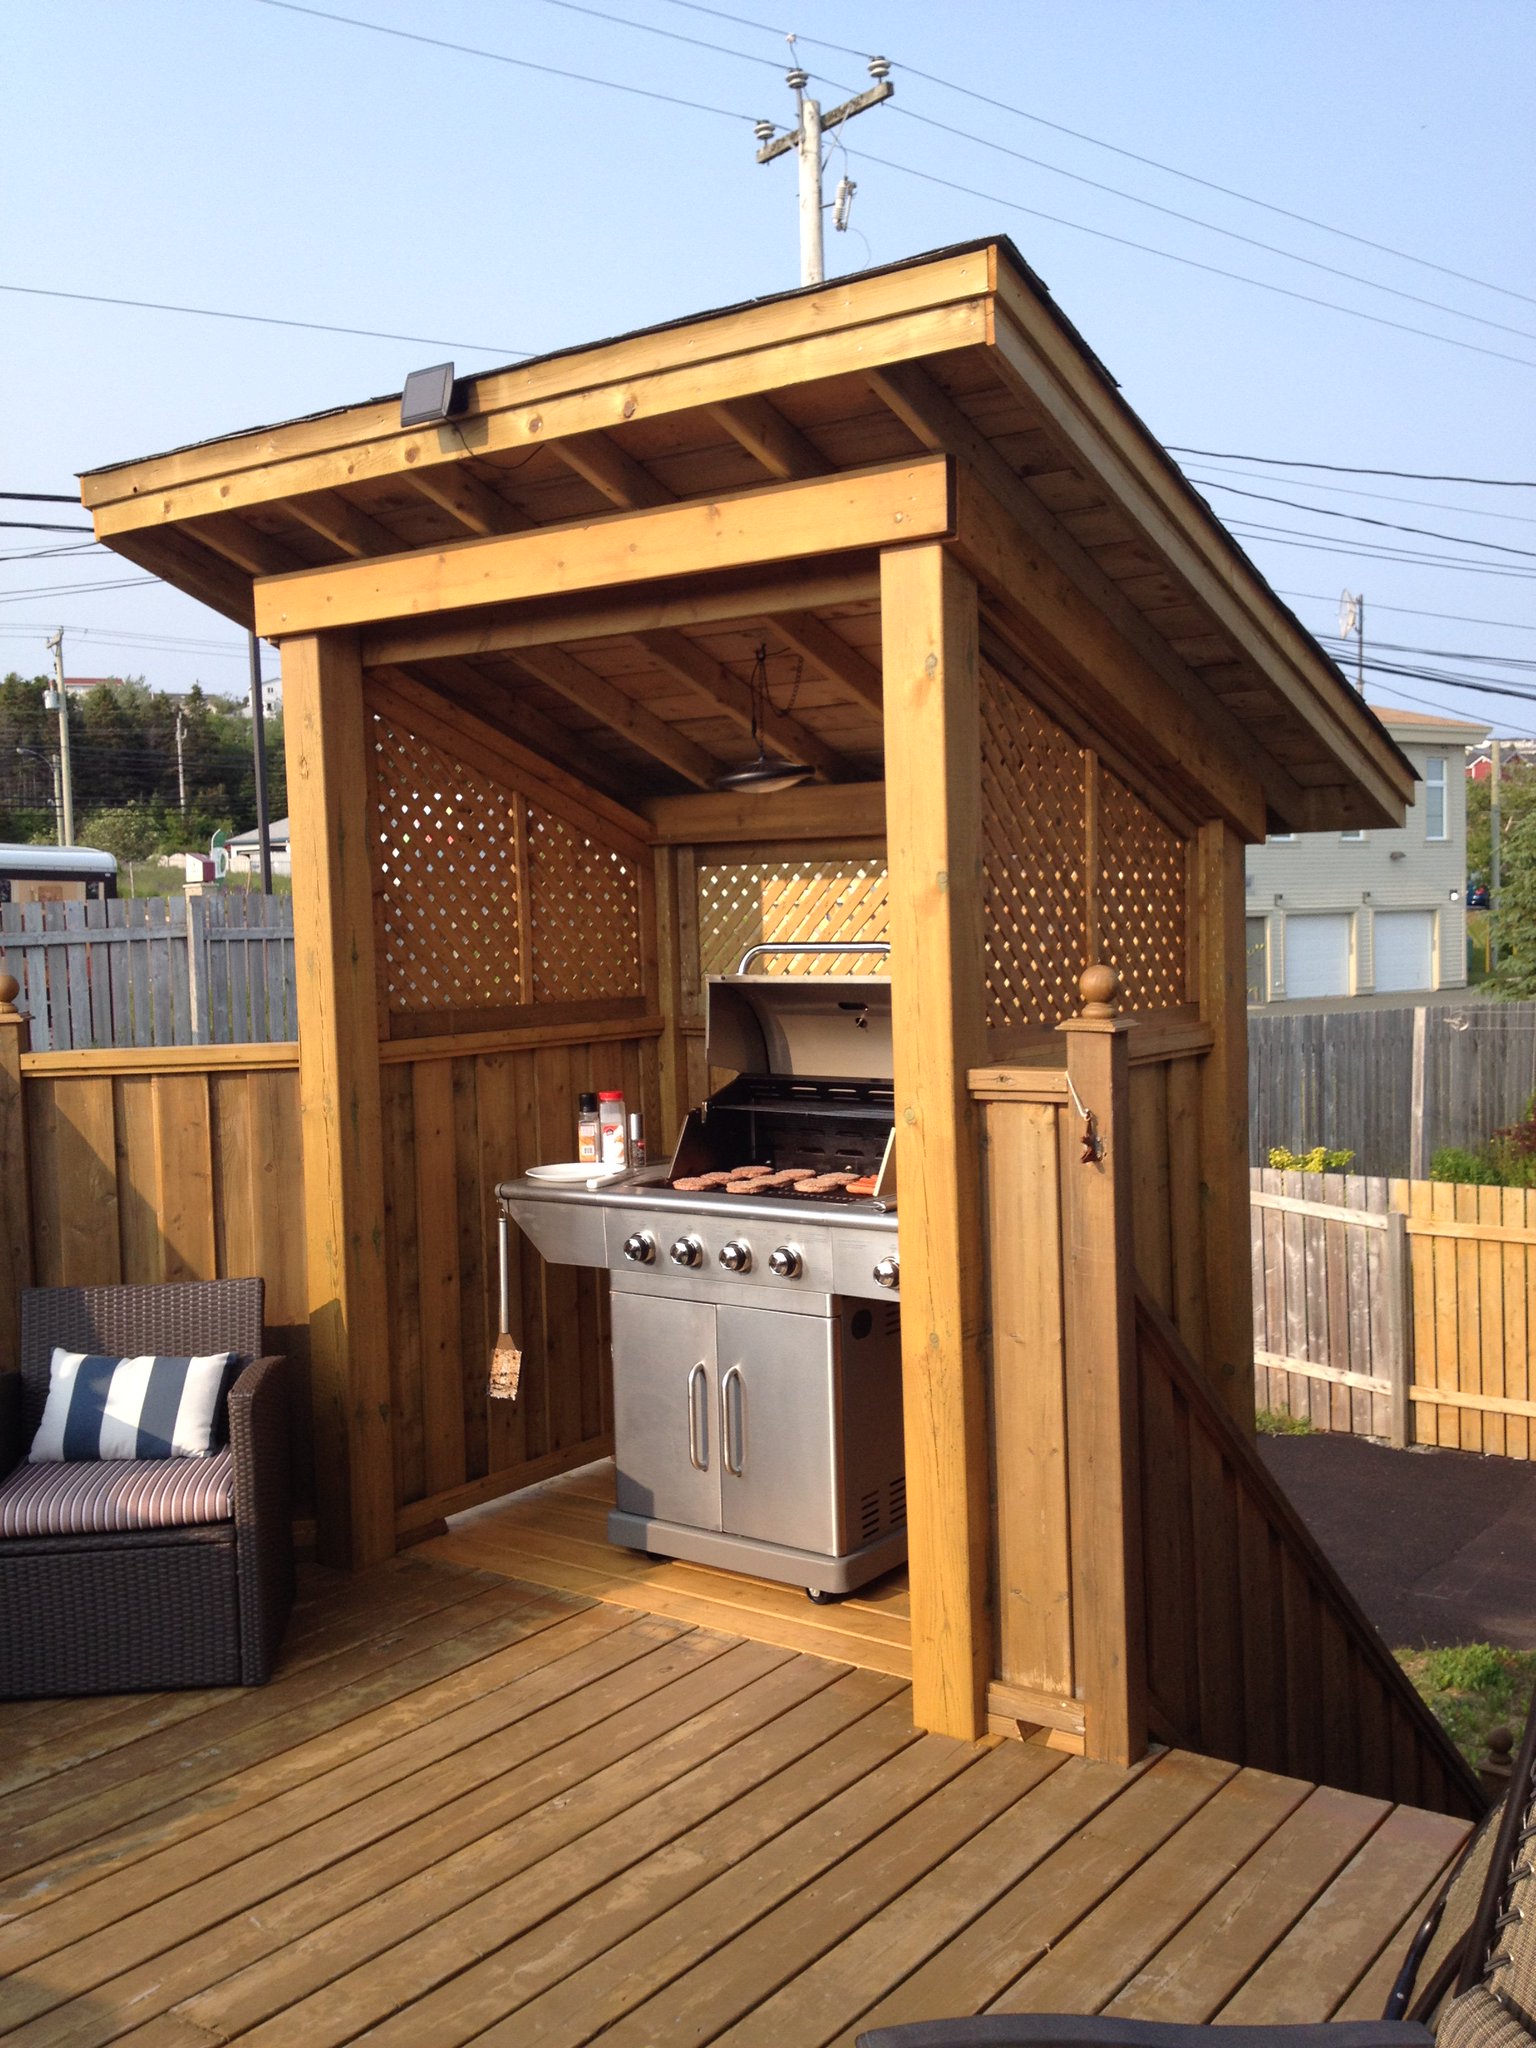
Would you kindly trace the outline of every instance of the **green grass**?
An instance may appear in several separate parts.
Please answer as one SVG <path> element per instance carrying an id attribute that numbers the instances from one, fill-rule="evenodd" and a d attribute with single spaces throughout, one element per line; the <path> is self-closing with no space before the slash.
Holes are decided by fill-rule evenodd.
<path id="1" fill-rule="evenodd" d="M 1306 1435 L 1314 1433 L 1310 1420 L 1280 1410 L 1259 1409 L 1255 1417 L 1255 1425 L 1258 1433 L 1274 1436 L 1289 1435 Z"/>
<path id="2" fill-rule="evenodd" d="M 1481 1642 L 1430 1650 L 1399 1650 L 1394 1653 L 1403 1669 L 1450 1736 L 1474 1768 L 1486 1758 L 1488 1733 L 1501 1725 L 1517 1733 L 1525 1717 L 1536 1680 L 1536 1653 L 1508 1650 Z"/>

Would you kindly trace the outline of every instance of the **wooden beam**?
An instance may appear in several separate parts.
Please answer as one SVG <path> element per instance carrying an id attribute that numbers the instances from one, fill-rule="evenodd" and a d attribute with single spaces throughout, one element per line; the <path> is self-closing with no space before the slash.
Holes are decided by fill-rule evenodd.
<path id="1" fill-rule="evenodd" d="M 825 677 L 872 710 L 879 712 L 884 702 L 880 671 L 853 648 L 830 626 L 809 611 L 797 610 L 773 613 L 768 621 L 793 649 L 807 658 Z"/>
<path id="2" fill-rule="evenodd" d="M 701 789 L 710 789 L 722 765 L 720 761 L 671 725 L 658 718 L 619 687 L 558 647 L 523 651 L 517 665 L 569 701 L 600 719 L 605 725 Z"/>
<path id="3" fill-rule="evenodd" d="M 294 866 L 293 911 L 298 974 L 300 1099 L 304 1178 L 302 1211 L 306 1245 L 316 1463 L 324 1478 L 318 1501 L 322 1561 L 358 1568 L 393 1555 L 395 1514 L 388 1292 L 385 1264 L 384 1194 L 363 678 L 354 634 L 292 638 L 283 650 L 285 741 Z"/>
<path id="4" fill-rule="evenodd" d="M 980 1125 L 966 1073 L 985 1057 L 977 586 L 945 548 L 892 549 L 882 563 L 883 666 L 890 884 L 897 1155 L 902 1221 L 901 1323 L 915 1721 L 927 1730 L 972 1740 L 986 1731 L 984 1694 L 993 1650 L 988 1614 L 989 1509 L 986 1443 Z"/>
<path id="5" fill-rule="evenodd" d="M 488 676 L 467 662 L 443 660 L 418 677 L 419 683 L 433 693 L 446 693 L 448 700 L 479 718 L 518 745 L 530 749 L 543 776 L 558 775 L 574 796 L 579 789 L 611 799 L 629 818 L 635 793 L 619 765 L 587 742 L 585 735 L 578 734 L 528 704 L 524 690 Z M 411 671 L 385 666 L 371 672 L 383 677 Z"/>
<path id="6" fill-rule="evenodd" d="M 438 464 L 412 473 L 411 483 L 420 494 L 456 519 L 470 533 L 483 537 L 525 529 L 532 523 L 484 482 L 466 462 L 455 464 Z"/>
<path id="7" fill-rule="evenodd" d="M 34 1284 L 33 1222 L 23 1065 L 31 1044 L 29 1018 L 15 1007 L 20 988 L 18 977 L 6 970 L 4 953 L 0 950 L 0 1185 L 5 1191 L 0 1207 L 0 1357 L 10 1371 L 19 1360 L 19 1291 Z"/>
<path id="8" fill-rule="evenodd" d="M 708 406 L 709 416 L 778 479 L 804 478 L 831 473 L 834 466 L 766 397 L 746 396 L 731 402 Z"/>
<path id="9" fill-rule="evenodd" d="M 365 559 L 396 554 L 401 546 L 399 539 L 378 521 L 335 491 L 325 490 L 285 500 L 286 508 L 296 518 L 352 559 Z"/>
<path id="10" fill-rule="evenodd" d="M 1210 725 L 1261 784 L 1269 801 L 1295 805 L 1305 800 L 1300 787 L 1174 653 L 1127 596 L 1041 502 L 922 365 L 908 362 L 872 372 L 867 381 L 925 447 L 957 455 L 1011 520 L 1029 550 L 1042 552 L 1058 573 L 1052 580 L 1055 612 L 1068 608 L 1083 620 L 1096 616 L 1134 658 L 1138 672 L 1161 681 L 1161 696 L 1185 708 L 1188 721 Z"/>
<path id="11" fill-rule="evenodd" d="M 1068 1082 L 1092 1118 L 1099 1156 L 1079 1159 L 1076 1126 L 1063 1144 L 1062 1215 L 1063 1293 L 1075 1675 L 1086 1706 L 1086 1755 L 1124 1767 L 1145 1754 L 1148 1729 L 1137 1373 L 1128 1036 L 1135 1026 L 1112 1012 L 1119 979 L 1112 969 L 1091 966 L 1082 976 L 1083 1013 L 1062 1024 Z"/>
<path id="12" fill-rule="evenodd" d="M 401 430 L 398 399 L 388 399 L 99 471 L 82 480 L 83 502 L 92 510 L 111 508 L 111 532 L 377 479 L 402 477 L 478 455 L 515 452 L 628 419 L 651 419 L 823 378 L 862 373 L 872 365 L 986 342 L 996 265 L 994 250 L 980 247 L 858 280 L 832 280 L 816 295 L 815 332 L 807 333 L 806 302 L 797 295 L 555 356 L 475 379 L 471 411 L 452 423 Z"/>
<path id="13" fill-rule="evenodd" d="M 1239 1427 L 1251 1436 L 1254 1425 L 1252 1254 L 1249 1224 L 1248 1067 L 1245 876 L 1244 850 L 1236 835 L 1218 820 L 1202 827 L 1195 845 L 1193 977 L 1201 1016 L 1215 1041 L 1200 1073 L 1200 1203 L 1205 1311 L 1201 1364 L 1216 1394 Z"/>
<path id="14" fill-rule="evenodd" d="M 254 590 L 251 581 L 218 555 L 177 529 L 152 529 L 143 533 L 117 537 L 112 543 L 114 551 L 249 630 L 254 625 Z"/>
<path id="15" fill-rule="evenodd" d="M 201 519 L 187 529 L 189 534 L 250 577 L 282 573 L 310 566 L 288 545 L 233 514 L 214 514 Z"/>
<path id="16" fill-rule="evenodd" d="M 797 841 L 885 840 L 885 784 L 877 783 L 802 784 L 787 790 L 761 795 L 727 792 L 653 799 L 644 806 L 658 844 L 743 845 Z"/>
<path id="17" fill-rule="evenodd" d="M 707 501 L 691 501 L 521 534 L 470 541 L 267 579 L 257 585 L 258 630 L 266 637 L 640 584 L 648 581 L 757 567 L 950 535 L 954 518 L 951 464 L 940 456 L 842 473 L 830 478 L 772 485 Z"/>
<path id="18" fill-rule="evenodd" d="M 1217 811 L 1254 843 L 1265 835 L 1265 787 L 1284 775 L 1276 763 L 1260 763 L 1250 738 L 1214 701 L 1200 714 L 1147 663 L 1096 606 L 1060 571 L 967 465 L 957 467 L 957 554 L 987 590 L 998 627 L 1049 674 L 1061 674 L 1126 750 L 1144 755 L 1169 781 L 1185 806 L 1206 817 Z"/>
<path id="19" fill-rule="evenodd" d="M 643 509 L 673 502 L 675 496 L 607 435 L 598 431 L 553 442 L 552 450 L 563 462 L 621 510 Z"/>
<path id="20" fill-rule="evenodd" d="M 778 611 L 876 601 L 879 589 L 878 562 L 871 556 L 785 570 L 751 571 L 728 578 L 658 586 L 639 593 L 589 594 L 578 601 L 548 600 L 521 605 L 514 611 L 468 619 L 452 617 L 390 623 L 363 630 L 364 665 L 517 652 L 520 648 L 630 635 L 641 631 L 770 618 Z"/>
<path id="21" fill-rule="evenodd" d="M 841 779 L 848 771 L 841 755 L 802 724 L 765 701 L 755 705 L 748 685 L 681 633 L 665 630 L 634 635 L 636 641 L 670 672 L 695 689 L 706 700 L 745 731 L 751 731 L 755 719 L 760 734 L 789 757 L 797 759 L 831 780 Z"/>

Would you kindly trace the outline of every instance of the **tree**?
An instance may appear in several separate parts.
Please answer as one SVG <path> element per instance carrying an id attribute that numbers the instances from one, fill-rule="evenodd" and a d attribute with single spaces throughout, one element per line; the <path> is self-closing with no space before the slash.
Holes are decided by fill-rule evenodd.
<path id="1" fill-rule="evenodd" d="M 1468 874 L 1484 881 L 1489 879 L 1491 866 L 1490 813 L 1491 787 L 1489 780 L 1468 780 L 1467 787 Z M 1509 857 L 1509 836 L 1516 821 L 1536 809 L 1536 771 L 1520 761 L 1505 766 L 1501 781 L 1501 836 L 1504 842 L 1503 868 L 1507 874 Z"/>
<path id="2" fill-rule="evenodd" d="M 1502 961 L 1489 982 L 1490 991 L 1504 999 L 1536 999 L 1536 806 L 1526 803 L 1503 832 L 1502 888 L 1497 911 L 1497 932 Z"/>

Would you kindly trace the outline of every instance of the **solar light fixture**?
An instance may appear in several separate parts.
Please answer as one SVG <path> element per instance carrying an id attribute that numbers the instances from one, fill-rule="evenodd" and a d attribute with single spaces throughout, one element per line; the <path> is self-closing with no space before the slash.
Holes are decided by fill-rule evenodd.
<path id="1" fill-rule="evenodd" d="M 410 373 L 405 380 L 401 401 L 400 425 L 403 429 L 445 420 L 461 409 L 454 373 L 454 364 L 450 361 Z"/>

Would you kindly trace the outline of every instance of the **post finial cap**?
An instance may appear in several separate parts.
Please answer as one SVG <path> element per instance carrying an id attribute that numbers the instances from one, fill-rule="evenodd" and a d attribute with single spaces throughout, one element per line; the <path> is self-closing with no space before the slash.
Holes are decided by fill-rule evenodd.
<path id="1" fill-rule="evenodd" d="M 1079 989 L 1083 1006 L 1080 1014 L 1085 1017 L 1106 1018 L 1114 1016 L 1120 987 L 1120 976 L 1114 968 L 1105 964 L 1094 964 L 1085 969 L 1079 979 Z"/>

